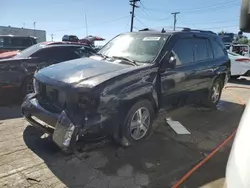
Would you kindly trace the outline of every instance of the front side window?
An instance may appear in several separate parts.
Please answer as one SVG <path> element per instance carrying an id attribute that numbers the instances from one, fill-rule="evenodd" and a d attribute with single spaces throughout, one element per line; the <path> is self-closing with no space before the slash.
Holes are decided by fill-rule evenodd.
<path id="1" fill-rule="evenodd" d="M 116 56 L 128 58 L 137 62 L 148 63 L 152 62 L 156 57 L 164 44 L 166 40 L 167 36 L 163 36 L 159 34 L 149 34 L 139 33 L 133 34 L 129 33 L 131 34 L 126 34 L 118 36 L 112 40 L 102 48 L 99 52 L 100 54 L 111 57 Z"/>
<path id="2" fill-rule="evenodd" d="M 175 45 L 172 51 L 173 55 L 174 53 L 176 57 L 176 65 L 180 65 L 187 64 L 193 62 L 194 62 L 194 51 L 193 53 L 194 40 L 191 38 L 187 38 L 183 39 L 179 39 Z"/>

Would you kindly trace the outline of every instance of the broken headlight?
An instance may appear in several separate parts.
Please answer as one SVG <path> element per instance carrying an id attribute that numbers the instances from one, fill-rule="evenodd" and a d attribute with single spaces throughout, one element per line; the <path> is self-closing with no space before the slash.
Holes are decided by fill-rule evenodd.
<path id="1" fill-rule="evenodd" d="M 79 95 L 78 102 L 78 104 L 79 108 L 83 109 L 87 109 L 89 110 L 94 109 L 97 105 L 97 100 L 96 100 L 85 95 Z"/>

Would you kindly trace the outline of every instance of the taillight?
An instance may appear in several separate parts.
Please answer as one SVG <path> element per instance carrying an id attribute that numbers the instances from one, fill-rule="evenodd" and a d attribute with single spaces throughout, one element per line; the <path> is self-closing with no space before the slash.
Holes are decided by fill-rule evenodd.
<path id="1" fill-rule="evenodd" d="M 242 62 L 250 62 L 250 59 L 248 58 L 237 58 L 239 59 L 235 59 L 235 61 Z"/>

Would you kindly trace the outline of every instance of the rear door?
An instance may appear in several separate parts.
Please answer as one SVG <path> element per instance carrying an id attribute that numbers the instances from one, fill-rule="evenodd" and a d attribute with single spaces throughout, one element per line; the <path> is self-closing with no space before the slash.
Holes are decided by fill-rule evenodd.
<path id="1" fill-rule="evenodd" d="M 194 44 L 194 64 L 193 68 L 195 71 L 194 80 L 195 90 L 197 91 L 197 95 L 196 99 L 199 100 L 204 96 L 201 94 L 208 94 L 208 85 L 210 81 L 211 71 L 212 66 L 213 68 L 214 61 L 212 48 L 209 40 L 205 37 L 200 36 L 196 36 L 195 39 Z"/>

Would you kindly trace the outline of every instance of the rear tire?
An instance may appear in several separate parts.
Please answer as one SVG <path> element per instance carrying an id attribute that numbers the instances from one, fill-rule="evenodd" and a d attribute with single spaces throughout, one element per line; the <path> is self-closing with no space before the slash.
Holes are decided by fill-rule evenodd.
<path id="1" fill-rule="evenodd" d="M 142 100 L 140 101 L 139 101 L 131 107 L 126 116 L 123 124 L 121 128 L 121 132 L 122 140 L 120 144 L 126 147 L 132 145 L 137 142 L 148 137 L 151 134 L 152 130 L 152 124 L 154 117 L 154 110 L 152 105 L 150 101 L 146 100 Z"/>
<path id="2" fill-rule="evenodd" d="M 210 90 L 207 102 L 206 101 L 206 106 L 210 108 L 216 109 L 216 105 L 217 105 L 221 97 L 222 92 L 224 85 L 224 80 L 221 78 L 217 78 L 213 83 L 213 84 Z"/>

